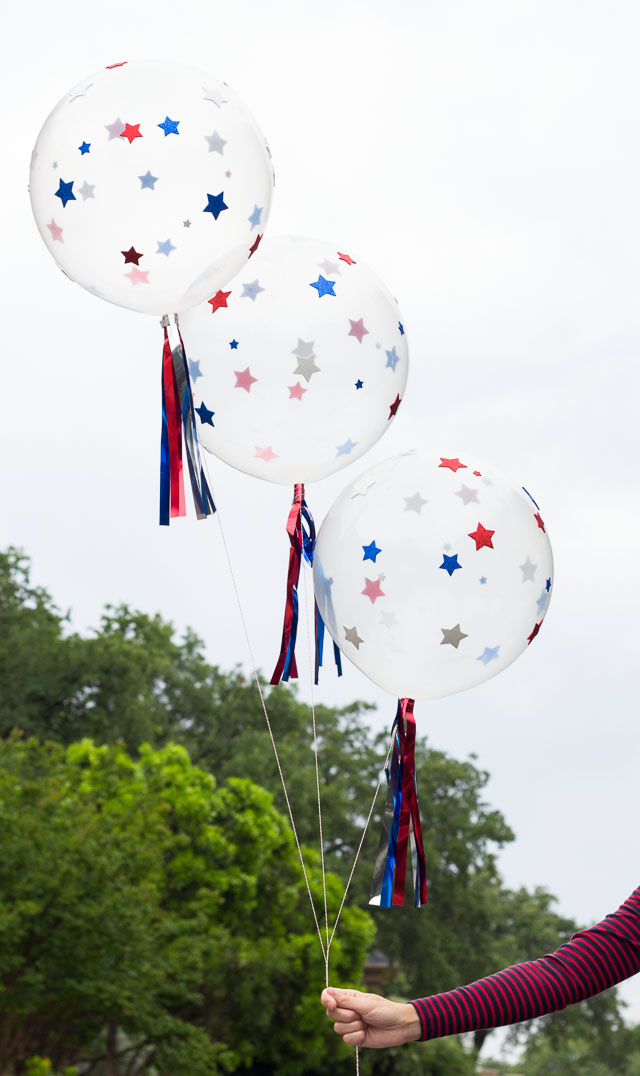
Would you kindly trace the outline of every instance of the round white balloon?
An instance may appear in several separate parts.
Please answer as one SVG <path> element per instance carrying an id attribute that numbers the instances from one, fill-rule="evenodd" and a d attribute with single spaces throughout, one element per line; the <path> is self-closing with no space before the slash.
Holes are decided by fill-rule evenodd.
<path id="1" fill-rule="evenodd" d="M 475 686 L 500 672 L 526 649 L 540 629 L 550 599 L 553 576 L 552 552 L 540 509 L 529 493 L 502 476 L 491 464 L 466 454 L 458 458 L 413 451 L 378 464 L 349 485 L 333 504 L 319 532 L 314 563 L 314 580 L 318 607 L 328 629 L 344 654 L 371 680 L 394 695 L 422 699 L 442 697 Z"/>
<path id="2" fill-rule="evenodd" d="M 400 404 L 407 378 L 408 352 L 404 328 L 395 299 L 372 270 L 346 252 L 319 241 L 294 237 L 266 238 L 244 273 L 208 302 L 193 309 L 181 318 L 182 334 L 190 358 L 201 443 L 212 453 L 243 472 L 279 483 L 311 482 L 352 463 L 372 446 L 391 424 Z"/>
<path id="3" fill-rule="evenodd" d="M 84 79 L 59 102 L 43 125 L 32 154 L 30 188 L 33 211 L 43 240 L 60 267 L 74 281 L 107 301 L 142 312 L 159 314 L 183 311 L 207 298 L 242 268 L 263 231 L 271 203 L 273 176 L 268 147 L 254 119 L 234 91 L 206 73 L 181 65 L 146 60 L 113 65 Z"/>

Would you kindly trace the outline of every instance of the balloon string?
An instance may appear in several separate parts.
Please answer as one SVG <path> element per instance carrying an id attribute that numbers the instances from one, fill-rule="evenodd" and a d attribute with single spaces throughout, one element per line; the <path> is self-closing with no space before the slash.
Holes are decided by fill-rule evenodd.
<path id="1" fill-rule="evenodd" d="M 254 677 L 279 774 L 312 912 L 325 964 L 326 984 L 328 985 L 329 950 L 336 931 L 365 838 L 389 759 L 392 745 L 390 744 L 366 819 L 337 914 L 325 948 L 299 839 L 283 772 L 252 647 L 236 578 L 222 520 L 222 515 L 218 505 L 216 515 L 227 563 Z M 322 854 L 326 925 L 328 935 L 328 921 L 323 849 Z M 359 1049 L 355 1046 L 356 1076 L 359 1076 Z M 315 713 L 312 707 L 314 730 L 314 751 L 318 752 L 315 731 Z M 210 489 L 212 485 L 205 457 L 204 464 Z M 310 641 L 308 610 L 307 602 L 307 633 Z"/>

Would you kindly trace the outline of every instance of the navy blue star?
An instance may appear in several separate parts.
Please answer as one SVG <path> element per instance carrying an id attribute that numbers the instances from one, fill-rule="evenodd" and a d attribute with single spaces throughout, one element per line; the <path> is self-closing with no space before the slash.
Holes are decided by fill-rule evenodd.
<path id="1" fill-rule="evenodd" d="M 460 569 L 462 567 L 458 562 L 458 555 L 449 556 L 443 553 L 443 562 L 439 567 L 446 570 L 450 576 L 451 576 L 456 569 Z"/>
<path id="2" fill-rule="evenodd" d="M 214 423 L 212 422 L 212 418 L 215 412 L 208 410 L 203 401 L 198 409 L 196 409 L 196 412 L 199 416 L 202 423 L 205 424 L 207 423 L 213 427 L 214 427 Z"/>
<path id="3" fill-rule="evenodd" d="M 76 200 L 75 196 L 73 193 L 73 181 L 65 182 L 60 178 L 59 185 L 59 189 L 55 192 L 55 196 L 59 197 L 62 203 L 63 207 L 66 207 L 67 202 L 71 200 Z"/>
<path id="4" fill-rule="evenodd" d="M 363 386 L 363 381 L 359 379 L 358 379 L 355 384 L 356 389 L 361 389 Z"/>
<path id="5" fill-rule="evenodd" d="M 154 185 L 158 178 L 158 177 L 153 176 L 149 169 L 146 174 L 138 176 L 141 183 L 141 190 L 146 188 L 154 190 L 155 189 Z"/>
<path id="6" fill-rule="evenodd" d="M 230 342 L 229 343 L 230 348 L 234 350 L 238 349 L 238 341 L 234 339 Z"/>
<path id="7" fill-rule="evenodd" d="M 217 220 L 221 212 L 229 208 L 224 202 L 223 197 L 224 192 L 220 192 L 216 197 L 208 193 L 207 192 L 208 204 L 204 209 L 203 212 L 210 212 L 216 220 Z"/>
<path id="8" fill-rule="evenodd" d="M 156 125 L 163 130 L 166 138 L 170 134 L 179 134 L 178 127 L 180 121 L 175 121 L 166 116 L 165 121 Z"/>
<path id="9" fill-rule="evenodd" d="M 331 295 L 335 297 L 334 287 L 335 281 L 331 281 L 326 279 L 320 274 L 317 281 L 309 285 L 317 289 L 319 298 L 325 295 Z"/>
<path id="10" fill-rule="evenodd" d="M 200 368 L 200 360 L 193 360 L 189 358 L 188 361 L 189 370 L 191 378 L 194 382 L 202 375 Z"/>
<path id="11" fill-rule="evenodd" d="M 377 555 L 382 551 L 381 548 L 377 547 L 374 539 L 369 545 L 364 545 L 362 546 L 364 553 L 363 560 L 372 560 L 375 564 Z"/>
<path id="12" fill-rule="evenodd" d="M 551 577 L 547 578 L 545 588 L 547 592 L 550 590 L 551 586 Z"/>
<path id="13" fill-rule="evenodd" d="M 90 143 L 83 141 L 81 145 L 78 148 L 82 155 L 90 152 Z"/>
<path id="14" fill-rule="evenodd" d="M 399 331 L 401 335 L 404 335 L 404 328 L 402 323 L 400 321 L 398 324 Z"/>

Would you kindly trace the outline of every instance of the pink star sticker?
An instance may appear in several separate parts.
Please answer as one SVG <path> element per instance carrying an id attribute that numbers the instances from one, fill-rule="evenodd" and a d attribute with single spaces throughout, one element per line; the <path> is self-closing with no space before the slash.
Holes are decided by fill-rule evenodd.
<path id="1" fill-rule="evenodd" d="M 62 239 L 63 229 L 62 227 L 58 226 L 53 217 L 52 220 L 47 226 L 49 228 L 51 235 L 53 241 L 59 241 L 64 243 L 64 240 Z"/>
<path id="2" fill-rule="evenodd" d="M 363 325 L 363 318 L 356 321 L 349 319 L 351 327 L 348 335 L 356 337 L 361 344 L 362 342 L 363 336 L 369 334 L 369 330 Z"/>
<path id="3" fill-rule="evenodd" d="M 288 386 L 289 394 L 289 398 L 292 399 L 302 400 L 302 396 L 307 390 L 302 386 L 300 382 L 298 382 L 292 386 Z"/>
<path id="4" fill-rule="evenodd" d="M 269 462 L 273 459 L 279 457 L 272 450 L 271 446 L 266 446 L 262 448 L 258 446 L 255 446 L 255 457 L 262 459 L 267 462 Z"/>
<path id="5" fill-rule="evenodd" d="M 365 584 L 364 589 L 360 592 L 370 598 L 372 604 L 375 603 L 376 599 L 385 595 L 381 588 L 379 579 L 371 580 L 365 577 Z"/>
<path id="6" fill-rule="evenodd" d="M 466 465 L 462 463 L 458 458 L 450 459 L 445 458 L 441 457 L 441 462 L 439 466 L 441 468 L 449 468 L 455 473 L 458 469 L 462 468 L 466 468 Z"/>
<path id="7" fill-rule="evenodd" d="M 149 283 L 148 279 L 149 271 L 143 271 L 134 266 L 128 274 L 122 274 L 129 278 L 134 286 L 141 283 Z"/>
<path id="8" fill-rule="evenodd" d="M 249 392 L 253 383 L 259 380 L 251 375 L 249 365 L 242 371 L 234 370 L 236 378 L 236 383 L 235 388 L 241 388 Z"/>

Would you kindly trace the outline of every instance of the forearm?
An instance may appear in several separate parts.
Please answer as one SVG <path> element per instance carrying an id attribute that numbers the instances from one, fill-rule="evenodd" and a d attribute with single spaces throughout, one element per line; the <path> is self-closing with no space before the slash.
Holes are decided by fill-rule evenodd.
<path id="1" fill-rule="evenodd" d="M 559 1010 L 596 994 L 640 971 L 640 886 L 617 911 L 589 930 L 580 932 L 554 953 L 526 963 L 516 965 L 461 988 L 412 1002 L 420 1018 L 423 1040 L 468 1031 L 492 1028 L 518 1022 Z"/>

